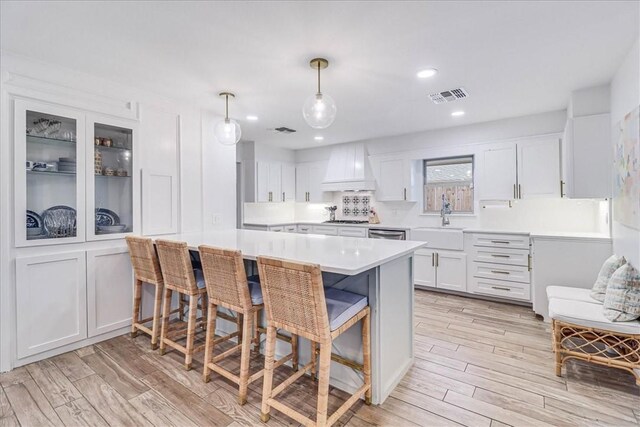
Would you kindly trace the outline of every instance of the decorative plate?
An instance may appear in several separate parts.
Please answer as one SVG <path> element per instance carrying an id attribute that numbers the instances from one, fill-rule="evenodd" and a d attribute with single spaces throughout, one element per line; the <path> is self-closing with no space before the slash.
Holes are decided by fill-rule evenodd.
<path id="1" fill-rule="evenodd" d="M 109 226 L 116 225 L 120 224 L 120 219 L 118 215 L 114 212 L 108 209 L 104 208 L 97 208 L 95 214 L 95 226 Z"/>
<path id="2" fill-rule="evenodd" d="M 46 233 L 49 237 L 58 238 L 76 236 L 76 210 L 68 206 L 60 205 L 49 208 L 42 213 L 42 219 Z"/>
<path id="3" fill-rule="evenodd" d="M 26 214 L 26 225 L 27 229 L 43 228 L 42 227 L 42 217 L 35 212 L 27 209 Z"/>

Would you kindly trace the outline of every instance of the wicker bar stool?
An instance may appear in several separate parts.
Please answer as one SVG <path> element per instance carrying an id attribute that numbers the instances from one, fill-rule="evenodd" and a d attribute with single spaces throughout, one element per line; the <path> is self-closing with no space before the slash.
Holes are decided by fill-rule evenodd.
<path id="1" fill-rule="evenodd" d="M 132 320 L 131 336 L 136 337 L 139 330 L 151 336 L 151 348 L 155 350 L 158 346 L 158 339 L 161 316 L 162 294 L 164 284 L 159 263 L 152 239 L 135 236 L 127 236 L 126 240 L 134 273 L 134 296 Z M 142 288 L 145 283 L 155 288 L 153 313 L 152 317 L 141 319 Z M 149 322 L 152 322 L 151 328 L 145 325 Z"/>
<path id="2" fill-rule="evenodd" d="M 195 347 L 195 341 L 196 329 L 200 327 L 205 328 L 206 311 L 207 307 L 206 300 L 206 288 L 201 270 L 194 270 L 192 266 L 187 243 L 159 239 L 155 242 L 165 286 L 162 324 L 160 340 L 160 353 L 164 354 L 167 345 L 184 354 L 185 358 L 185 368 L 189 371 L 192 367 L 192 362 L 194 353 L 204 350 L 204 344 Z M 189 298 L 188 317 L 186 329 L 183 322 L 176 322 L 173 326 L 169 324 L 171 298 L 175 290 L 181 299 L 183 295 Z M 202 311 L 202 317 L 198 318 L 196 313 L 199 307 Z M 186 342 L 184 346 L 176 341 L 186 338 Z M 197 304 L 200 298 L 201 304 Z"/>
<path id="3" fill-rule="evenodd" d="M 261 416 L 263 423 L 268 421 L 271 406 L 305 426 L 331 426 L 354 404 L 364 396 L 366 404 L 370 404 L 371 400 L 370 321 L 370 310 L 366 297 L 349 292 L 333 289 L 323 289 L 322 275 L 319 265 L 297 263 L 273 258 L 257 257 L 267 319 L 267 337 L 265 355 L 265 364 Z M 275 338 L 277 329 L 282 329 L 311 340 L 312 360 L 291 376 L 274 388 L 273 381 Z M 277 395 L 308 371 L 313 375 L 318 370 L 318 394 L 316 420 L 312 420 L 275 399 Z M 364 384 L 331 415 L 327 415 L 330 371 L 331 360 L 362 371 L 364 375 Z M 352 326 L 362 320 L 363 363 L 361 365 L 332 354 L 332 341 Z M 317 366 L 316 350 L 319 345 L 319 366 Z"/>
<path id="4" fill-rule="evenodd" d="M 242 405 L 246 404 L 248 385 L 252 382 L 263 377 L 264 368 L 250 375 L 249 368 L 251 344 L 258 350 L 260 343 L 260 333 L 258 327 L 258 319 L 263 306 L 263 297 L 258 279 L 248 280 L 240 251 L 228 250 L 202 245 L 199 250 L 209 301 L 203 377 L 204 382 L 209 382 L 210 372 L 214 371 L 239 385 L 238 403 Z M 216 318 L 222 318 L 233 322 L 239 319 L 237 331 L 218 338 L 215 337 Z M 241 350 L 240 373 L 236 375 L 222 367 L 219 362 L 237 352 Z M 214 345 L 238 336 L 238 344 L 214 357 Z M 279 366 L 294 358 L 297 353 L 297 340 L 284 337 L 279 337 L 292 343 L 292 352 L 277 361 L 275 365 Z M 220 307 L 236 312 L 239 317 L 235 318 L 218 311 Z"/>

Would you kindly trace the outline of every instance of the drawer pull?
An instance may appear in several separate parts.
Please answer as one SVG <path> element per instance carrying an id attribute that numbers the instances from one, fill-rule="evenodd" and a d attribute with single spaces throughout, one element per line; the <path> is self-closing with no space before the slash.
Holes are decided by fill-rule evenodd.
<path id="1" fill-rule="evenodd" d="M 491 243 L 498 244 L 511 244 L 509 243 L 511 242 L 507 241 L 491 240 Z"/>
<path id="2" fill-rule="evenodd" d="M 492 289 L 506 291 L 510 291 L 511 289 L 507 287 L 493 286 L 491 286 Z"/>
<path id="3" fill-rule="evenodd" d="M 507 271 L 505 271 L 495 270 L 491 270 L 491 273 L 500 274 L 505 274 L 507 275 L 511 273 Z"/>
<path id="4" fill-rule="evenodd" d="M 491 254 L 492 257 L 501 258 L 510 258 L 510 256 L 509 255 L 497 254 Z"/>

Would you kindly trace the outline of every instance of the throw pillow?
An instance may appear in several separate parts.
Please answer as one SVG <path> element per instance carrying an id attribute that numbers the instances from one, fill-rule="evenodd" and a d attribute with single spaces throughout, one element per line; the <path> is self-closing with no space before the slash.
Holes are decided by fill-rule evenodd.
<path id="1" fill-rule="evenodd" d="M 620 267 L 626 263 L 625 257 L 620 256 L 620 257 L 614 254 L 606 260 L 602 266 L 591 292 L 591 296 L 598 301 L 604 302 L 608 282 L 615 271 Z"/>
<path id="2" fill-rule="evenodd" d="M 607 287 L 604 305 L 604 316 L 611 321 L 631 321 L 640 318 L 640 272 L 631 265 L 627 263 L 616 270 L 612 276 Z"/>

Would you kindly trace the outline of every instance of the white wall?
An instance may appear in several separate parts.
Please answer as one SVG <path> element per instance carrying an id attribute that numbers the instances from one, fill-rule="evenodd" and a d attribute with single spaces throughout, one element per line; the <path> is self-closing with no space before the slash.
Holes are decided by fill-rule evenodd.
<path id="1" fill-rule="evenodd" d="M 640 40 L 637 40 L 627 55 L 611 82 L 611 97 L 612 141 L 616 142 L 619 136 L 619 124 L 625 115 L 640 105 Z M 640 231 L 629 228 L 613 220 L 612 228 L 613 246 L 615 253 L 623 255 L 636 267 L 640 267 Z"/>

